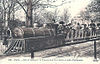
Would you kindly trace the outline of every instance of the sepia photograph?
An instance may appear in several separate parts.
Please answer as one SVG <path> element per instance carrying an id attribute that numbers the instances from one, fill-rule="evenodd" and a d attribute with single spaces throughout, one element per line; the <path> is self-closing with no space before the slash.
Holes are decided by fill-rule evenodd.
<path id="1" fill-rule="evenodd" d="M 0 64 L 48 64 L 90 64 L 88 63 L 95 64 L 99 64 L 100 62 L 100 0 L 0 0 Z"/>

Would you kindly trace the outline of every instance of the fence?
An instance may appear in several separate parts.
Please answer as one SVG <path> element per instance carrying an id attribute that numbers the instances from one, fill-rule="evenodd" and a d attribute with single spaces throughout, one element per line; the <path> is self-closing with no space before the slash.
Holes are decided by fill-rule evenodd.
<path id="1" fill-rule="evenodd" d="M 65 40 L 69 40 L 80 39 L 90 38 L 98 36 L 97 35 L 95 31 L 95 33 L 91 30 L 85 30 L 82 29 L 78 30 L 70 30 L 66 35 L 66 36 Z"/>

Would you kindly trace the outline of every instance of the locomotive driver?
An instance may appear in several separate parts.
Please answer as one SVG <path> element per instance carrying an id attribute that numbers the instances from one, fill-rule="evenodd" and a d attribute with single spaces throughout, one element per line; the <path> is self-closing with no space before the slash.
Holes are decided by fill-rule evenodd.
<path id="1" fill-rule="evenodd" d="M 65 25 L 64 27 L 64 23 L 65 22 L 61 21 L 60 20 L 58 28 L 59 32 L 60 33 L 64 33 Z"/>

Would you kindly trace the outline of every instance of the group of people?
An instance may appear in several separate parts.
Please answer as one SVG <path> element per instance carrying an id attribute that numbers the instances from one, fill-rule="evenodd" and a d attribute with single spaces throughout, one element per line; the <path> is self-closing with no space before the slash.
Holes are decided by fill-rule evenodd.
<path id="1" fill-rule="evenodd" d="M 84 36 L 82 37 L 89 36 L 95 36 L 96 34 L 96 27 L 97 29 L 95 22 L 91 21 L 91 23 L 87 25 L 88 24 L 82 24 L 78 23 L 75 25 L 74 25 L 70 23 L 71 24 L 67 24 L 61 23 L 58 27 L 58 32 L 61 33 L 68 33 L 66 34 L 67 36 L 70 32 L 70 36 L 68 37 L 74 36 L 72 37 L 77 37 L 81 36 L 79 37 Z M 77 32 L 77 33 L 76 34 L 76 32 Z"/>

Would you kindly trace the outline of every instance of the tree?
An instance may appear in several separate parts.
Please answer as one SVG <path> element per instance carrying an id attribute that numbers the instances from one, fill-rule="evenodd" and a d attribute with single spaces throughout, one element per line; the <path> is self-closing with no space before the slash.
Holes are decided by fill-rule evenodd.
<path id="1" fill-rule="evenodd" d="M 93 0 L 95 1 L 91 2 L 90 6 L 89 4 L 88 7 L 87 6 L 84 12 L 83 10 L 80 14 L 82 17 L 84 19 L 90 21 L 88 20 L 100 21 L 100 0 Z"/>
<path id="2" fill-rule="evenodd" d="M 24 11 L 26 15 L 26 26 L 28 27 L 33 26 L 31 25 L 35 22 L 32 20 L 32 11 L 34 11 L 39 8 L 43 8 L 54 7 L 58 7 L 56 5 L 52 5 L 52 2 L 56 2 L 58 0 L 25 0 L 19 1 L 21 0 L 16 0 L 19 5 L 21 6 Z"/>
<path id="3" fill-rule="evenodd" d="M 14 9 L 16 5 L 15 0 L 0 0 L 1 1 L 2 13 L 2 18 L 5 22 L 5 27 L 8 27 L 8 21 L 9 23 L 12 18 L 14 21 L 14 13 L 15 13 Z"/>
<path id="4" fill-rule="evenodd" d="M 64 21 L 66 23 L 70 22 L 69 21 L 70 14 L 69 14 L 67 9 L 64 9 L 64 11 L 62 17 L 62 21 Z"/>

